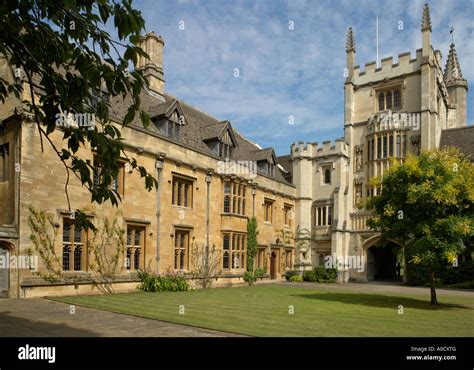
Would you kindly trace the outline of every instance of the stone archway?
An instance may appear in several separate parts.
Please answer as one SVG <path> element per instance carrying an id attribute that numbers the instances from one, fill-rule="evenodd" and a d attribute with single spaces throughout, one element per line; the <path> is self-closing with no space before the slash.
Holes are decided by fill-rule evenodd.
<path id="1" fill-rule="evenodd" d="M 403 269 L 403 258 L 401 258 L 399 253 L 401 246 L 395 241 L 391 240 L 382 244 L 380 235 L 374 235 L 374 236 L 366 240 L 363 245 L 366 257 L 366 263 L 367 281 L 398 281 L 402 278 L 398 275 L 399 271 Z"/>
<path id="2" fill-rule="evenodd" d="M 9 244 L 4 242 L 0 242 L 0 298 L 7 297 L 10 289 L 10 271 L 9 267 L 10 263 L 10 256 L 12 248 Z"/>

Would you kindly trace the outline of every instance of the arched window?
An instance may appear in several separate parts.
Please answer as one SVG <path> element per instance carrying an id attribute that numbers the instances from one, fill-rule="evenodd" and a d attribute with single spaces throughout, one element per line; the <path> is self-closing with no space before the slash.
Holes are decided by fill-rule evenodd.
<path id="1" fill-rule="evenodd" d="M 325 168 L 324 175 L 324 183 L 326 184 L 330 184 L 331 182 L 331 171 L 328 167 L 326 170 Z"/>
<path id="2" fill-rule="evenodd" d="M 388 93 L 387 91 L 386 98 L 386 109 L 392 109 L 392 94 L 390 90 Z"/>
<path id="3" fill-rule="evenodd" d="M 401 101 L 400 90 L 394 90 L 394 109 L 400 109 L 401 107 Z"/>
<path id="4" fill-rule="evenodd" d="M 380 93 L 378 97 L 379 111 L 381 111 L 385 110 L 385 105 L 384 107 L 385 99 L 385 95 L 382 91 L 382 93 Z"/>

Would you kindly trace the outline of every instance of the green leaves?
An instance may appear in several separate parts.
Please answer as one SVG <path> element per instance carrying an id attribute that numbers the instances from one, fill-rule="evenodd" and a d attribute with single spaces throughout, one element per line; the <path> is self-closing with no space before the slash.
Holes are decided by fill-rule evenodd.
<path id="1" fill-rule="evenodd" d="M 126 157 L 119 127 L 109 121 L 110 100 L 117 96 L 126 97 L 126 103 L 129 108 L 123 119 L 122 126 L 133 122 L 138 111 L 140 120 L 145 127 L 150 123 L 149 115 L 140 108 L 140 95 L 146 83 L 141 71 L 126 72 L 129 64 L 137 61 L 138 56 L 148 57 L 145 52 L 135 45 L 144 29 L 145 24 L 140 12 L 132 8 L 132 0 L 113 1 L 99 0 L 94 2 L 73 0 L 57 1 L 12 0 L 0 3 L 0 53 L 8 56 L 12 69 L 20 68 L 22 80 L 12 75 L 0 77 L 0 99 L 3 103 L 10 96 L 21 97 L 25 80 L 29 99 L 23 103 L 36 116 L 39 135 L 52 146 L 67 171 L 71 171 L 90 190 L 93 202 L 101 203 L 110 199 L 114 205 L 120 200 L 120 196 L 103 187 L 92 187 L 91 168 L 79 154 L 92 149 L 107 176 L 113 176 L 117 170 L 117 164 L 122 157 Z M 93 114 L 95 118 L 94 126 L 89 130 L 58 125 L 57 118 L 69 114 Z M 144 180 L 146 189 L 151 190 L 157 183 L 144 167 L 135 166 Z M 105 23 L 112 19 L 116 27 L 120 41 L 114 40 L 105 30 Z M 63 131 L 63 145 L 57 147 L 47 138 L 59 129 Z M 31 96 L 33 92 L 36 96 L 34 102 Z M 118 50 L 124 50 L 123 56 Z"/>
<path id="2" fill-rule="evenodd" d="M 403 163 L 395 165 L 382 179 L 382 194 L 369 199 L 367 206 L 375 214 L 368 223 L 372 228 L 380 230 L 386 239 L 399 240 L 407 249 L 407 253 L 413 256 L 413 262 L 433 266 L 446 262 L 448 256 L 461 253 L 464 249 L 464 242 L 474 234 L 474 197 L 471 189 L 474 182 L 474 165 L 467 160 L 455 149 L 424 151 L 418 156 L 409 155 Z"/>

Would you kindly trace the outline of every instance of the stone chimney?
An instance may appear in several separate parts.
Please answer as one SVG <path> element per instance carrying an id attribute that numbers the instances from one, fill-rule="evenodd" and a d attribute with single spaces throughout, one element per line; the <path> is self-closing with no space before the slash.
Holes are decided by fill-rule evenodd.
<path id="1" fill-rule="evenodd" d="M 164 95 L 164 88 L 165 82 L 164 78 L 162 56 L 164 44 L 162 37 L 153 32 L 151 32 L 141 37 L 138 45 L 149 55 L 149 59 L 142 56 L 138 57 L 136 68 L 143 70 L 143 74 L 149 84 L 149 90 L 162 96 Z"/>

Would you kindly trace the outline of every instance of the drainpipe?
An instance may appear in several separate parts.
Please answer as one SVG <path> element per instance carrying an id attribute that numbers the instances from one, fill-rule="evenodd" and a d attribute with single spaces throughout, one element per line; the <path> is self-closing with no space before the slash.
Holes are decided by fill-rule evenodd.
<path id="1" fill-rule="evenodd" d="M 156 222 L 157 224 L 156 229 L 157 233 L 156 238 L 156 258 L 157 266 L 156 270 L 158 275 L 160 272 L 160 259 L 161 227 L 160 223 L 161 211 L 161 204 L 160 199 L 161 193 L 162 173 L 165 155 L 164 153 L 161 153 L 157 156 L 155 165 L 157 173 L 157 181 L 158 183 L 156 189 Z"/>
<path id="2" fill-rule="evenodd" d="M 20 199 L 21 169 L 21 138 L 22 130 L 19 128 L 23 126 L 20 118 L 18 124 L 15 124 L 15 143 L 16 149 L 14 152 L 14 169 L 16 186 L 15 187 L 15 194 L 14 194 L 16 202 L 16 219 L 15 221 L 18 234 L 17 248 L 16 252 L 17 256 L 19 254 L 21 234 L 20 233 L 20 208 L 21 204 Z M 20 295 L 21 290 L 20 285 L 20 269 L 17 269 L 17 298 L 21 298 Z M 17 168 L 17 164 L 20 166 Z"/>
<path id="3" fill-rule="evenodd" d="M 209 242 L 210 234 L 209 236 L 210 218 L 210 188 L 212 177 L 213 170 L 208 170 L 205 180 L 207 185 L 207 194 L 206 215 L 206 260 L 205 258 L 206 269 L 207 271 L 209 260 L 209 246 L 210 248 Z"/>

